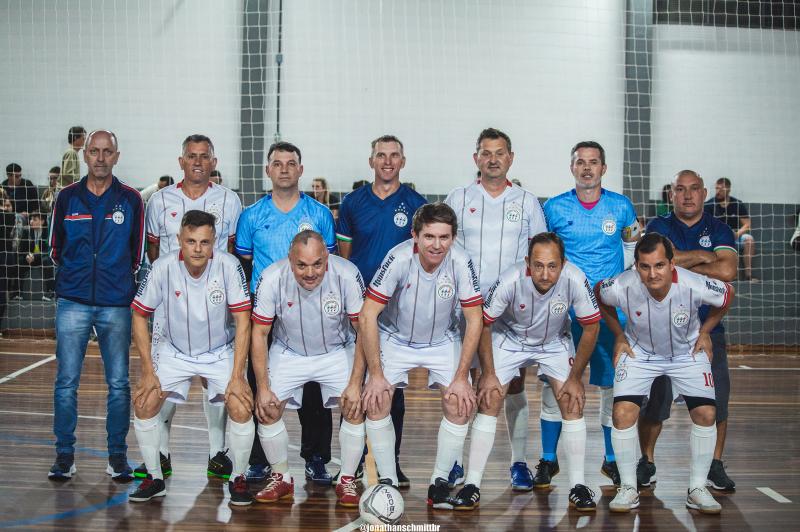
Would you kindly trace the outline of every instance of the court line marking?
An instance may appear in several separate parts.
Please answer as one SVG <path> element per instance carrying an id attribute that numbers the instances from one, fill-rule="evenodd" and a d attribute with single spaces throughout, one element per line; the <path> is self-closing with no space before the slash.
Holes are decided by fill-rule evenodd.
<path id="1" fill-rule="evenodd" d="M 52 355 L 47 358 L 36 362 L 32 364 L 14 372 L 0 379 L 0 384 L 10 381 L 23 374 L 34 369 L 35 369 L 56 359 L 56 355 Z"/>
<path id="2" fill-rule="evenodd" d="M 738 367 L 728 369 L 733 370 L 741 370 L 762 371 L 800 371 L 800 368 L 755 368 L 741 365 Z"/>
<path id="3" fill-rule="evenodd" d="M 745 365 L 739 365 L 738 367 L 741 369 L 753 369 L 749 366 Z"/>
<path id="4" fill-rule="evenodd" d="M 793 502 L 776 491 L 768 487 L 757 487 L 756 489 L 772 499 L 779 503 L 790 503 Z"/>
<path id="5" fill-rule="evenodd" d="M 349 532 L 353 530 L 357 529 L 361 527 L 361 525 L 366 524 L 366 521 L 360 517 L 352 522 L 332 532 Z"/>
<path id="6" fill-rule="evenodd" d="M 54 354 L 52 353 L 43 353 L 25 352 L 11 351 L 13 352 L 4 351 L 0 351 L 0 355 L 10 355 L 33 356 L 50 356 Z"/>

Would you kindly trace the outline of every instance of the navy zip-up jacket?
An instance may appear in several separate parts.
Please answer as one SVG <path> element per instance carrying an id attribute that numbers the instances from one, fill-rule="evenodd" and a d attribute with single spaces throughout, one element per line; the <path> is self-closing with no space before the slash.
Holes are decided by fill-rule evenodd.
<path id="1" fill-rule="evenodd" d="M 144 206 L 139 192 L 112 176 L 112 184 L 100 197 L 96 196 L 88 190 L 86 176 L 79 181 L 66 187 L 59 192 L 53 210 L 50 237 L 51 250 L 50 255 L 57 267 L 55 295 L 86 305 L 101 306 L 130 306 L 136 291 L 135 274 L 140 264 L 143 251 L 144 219 Z"/>

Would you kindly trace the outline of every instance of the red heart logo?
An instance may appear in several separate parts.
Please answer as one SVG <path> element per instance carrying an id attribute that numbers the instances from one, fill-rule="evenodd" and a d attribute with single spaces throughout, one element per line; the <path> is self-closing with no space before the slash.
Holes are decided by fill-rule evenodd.
<path id="1" fill-rule="evenodd" d="M 173 218 L 176 217 L 177 213 L 178 212 L 172 212 L 170 213 Z"/>
<path id="2" fill-rule="evenodd" d="M 641 311 L 637 311 L 635 312 L 637 316 L 641 316 L 642 312 L 641 314 Z"/>
<path id="3" fill-rule="evenodd" d="M 293 304 L 293 302 L 289 301 L 288 303 L 287 301 L 287 304 L 290 308 Z"/>
<path id="4" fill-rule="evenodd" d="M 521 310 L 524 310 L 526 306 L 525 304 L 520 304 L 519 306 Z"/>
<path id="5" fill-rule="evenodd" d="M 182 292 L 179 290 L 175 290 L 175 293 L 176 297 L 180 297 L 180 296 Z"/>
<path id="6" fill-rule="evenodd" d="M 406 286 L 406 290 L 407 289 L 411 287 L 411 285 L 409 282 Z"/>
<path id="7" fill-rule="evenodd" d="M 469 211 L 470 209 L 470 213 L 474 213 L 476 210 L 476 208 L 470 208 Z"/>

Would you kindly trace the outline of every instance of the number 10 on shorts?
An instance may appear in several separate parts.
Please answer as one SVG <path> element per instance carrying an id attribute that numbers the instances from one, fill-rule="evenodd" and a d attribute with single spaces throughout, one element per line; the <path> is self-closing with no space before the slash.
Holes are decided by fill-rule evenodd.
<path id="1" fill-rule="evenodd" d="M 714 387 L 713 377 L 712 373 L 708 373 L 704 372 L 703 375 L 705 383 L 705 387 Z"/>

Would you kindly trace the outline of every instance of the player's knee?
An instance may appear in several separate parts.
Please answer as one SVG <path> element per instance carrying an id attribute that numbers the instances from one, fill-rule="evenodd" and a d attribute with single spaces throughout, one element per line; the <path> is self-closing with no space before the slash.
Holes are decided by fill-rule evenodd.
<path id="1" fill-rule="evenodd" d="M 694 423 L 701 426 L 710 426 L 716 423 L 716 404 L 714 399 L 701 397 L 683 396 L 693 422 Z"/>
<path id="2" fill-rule="evenodd" d="M 147 401 L 141 406 L 134 406 L 134 413 L 137 418 L 142 419 L 149 419 L 155 417 L 159 413 L 162 403 L 162 402 L 155 394 L 151 394 Z"/>
<path id="3" fill-rule="evenodd" d="M 388 401 L 384 401 L 384 404 L 380 406 L 376 404 L 369 405 L 366 412 L 367 416 L 370 420 L 380 420 L 390 415 L 392 401 L 390 400 Z"/>
<path id="4" fill-rule="evenodd" d="M 582 409 L 574 410 L 570 413 L 570 401 L 573 399 L 569 396 L 565 395 L 557 402 L 558 406 L 558 410 L 559 414 L 563 420 L 574 420 L 579 419 L 583 416 Z"/>
<path id="5" fill-rule="evenodd" d="M 495 417 L 499 416 L 500 411 L 504 405 L 505 395 L 494 393 L 486 395 L 484 401 L 480 403 L 479 413 Z"/>
<path id="6" fill-rule="evenodd" d="M 451 395 L 451 396 L 442 399 L 442 406 L 444 415 L 450 422 L 461 425 L 467 423 L 473 412 L 472 411 L 459 413 L 459 404 L 458 399 Z"/>
<path id="7" fill-rule="evenodd" d="M 237 423 L 244 423 L 250 420 L 251 416 L 251 412 L 237 399 L 235 397 L 231 397 L 226 404 L 226 408 L 229 418 Z"/>
<path id="8" fill-rule="evenodd" d="M 541 406 L 540 419 L 545 421 L 558 422 L 562 421 L 561 413 L 561 409 L 555 397 L 554 389 L 548 383 L 542 386 L 541 401 Z"/>
<path id="9" fill-rule="evenodd" d="M 645 396 L 619 396 L 614 399 L 612 419 L 613 427 L 619 430 L 623 430 L 629 428 L 635 424 L 638 418 L 639 412 Z"/>
<path id="10" fill-rule="evenodd" d="M 524 387 L 525 383 L 524 372 L 521 376 L 513 378 L 510 383 L 508 389 L 508 394 L 511 395 L 519 394 L 524 392 Z"/>

